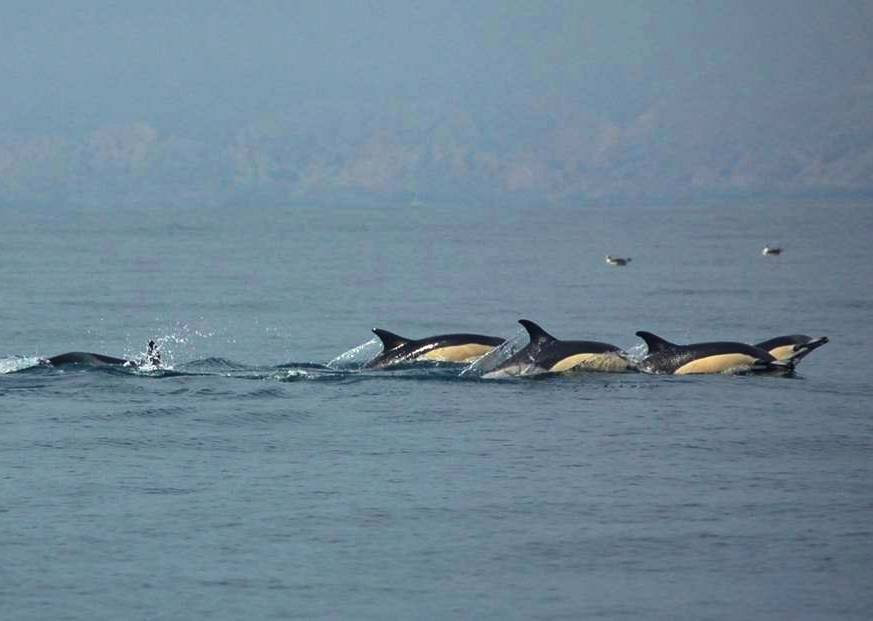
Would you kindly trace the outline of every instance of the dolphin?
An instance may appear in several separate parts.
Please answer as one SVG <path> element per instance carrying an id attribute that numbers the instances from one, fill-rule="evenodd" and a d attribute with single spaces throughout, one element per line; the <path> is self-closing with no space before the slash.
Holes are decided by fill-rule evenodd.
<path id="1" fill-rule="evenodd" d="M 482 375 L 489 379 L 574 371 L 623 372 L 633 370 L 633 366 L 620 348 L 610 344 L 592 341 L 565 341 L 555 338 L 533 321 L 522 319 L 518 322 L 526 329 L 530 338 L 529 344 L 492 370 Z"/>
<path id="2" fill-rule="evenodd" d="M 146 356 L 143 360 L 129 360 L 96 353 L 84 352 L 69 352 L 42 359 L 41 362 L 54 366 L 72 365 L 93 366 L 120 366 L 137 367 L 149 365 L 157 367 L 161 366 L 161 357 L 159 349 L 154 340 L 149 340 Z"/>
<path id="3" fill-rule="evenodd" d="M 43 359 L 44 362 L 53 366 L 72 365 L 95 366 L 117 365 L 118 366 L 133 366 L 133 362 L 128 360 L 100 354 L 87 352 L 69 352 Z"/>
<path id="4" fill-rule="evenodd" d="M 767 351 L 777 360 L 790 361 L 796 364 L 812 351 L 829 342 L 828 337 L 813 337 L 795 334 L 776 337 L 768 340 L 757 343 L 754 346 Z"/>
<path id="5" fill-rule="evenodd" d="M 374 328 L 373 333 L 381 340 L 383 347 L 382 352 L 366 364 L 365 368 L 378 369 L 402 363 L 417 361 L 469 363 L 488 353 L 505 342 L 504 338 L 474 334 L 452 334 L 438 335 L 416 340 L 403 337 L 385 330 Z"/>
<path id="6" fill-rule="evenodd" d="M 682 345 L 672 343 L 650 332 L 639 331 L 635 334 L 644 340 L 648 348 L 646 356 L 637 365 L 640 370 L 647 373 L 683 375 L 687 374 L 746 373 L 792 373 L 794 366 L 793 362 L 778 360 L 767 350 L 748 344 L 736 342 L 707 342 Z"/>

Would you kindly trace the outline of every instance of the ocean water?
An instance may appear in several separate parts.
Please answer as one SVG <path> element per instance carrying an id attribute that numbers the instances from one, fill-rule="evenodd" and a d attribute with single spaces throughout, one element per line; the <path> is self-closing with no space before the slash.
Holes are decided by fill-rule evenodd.
<path id="1" fill-rule="evenodd" d="M 873 205 L 820 202 L 592 208 L 424 206 L 244 206 L 233 210 L 0 207 L 0 619 L 474 618 L 565 619 L 870 619 L 873 614 L 873 425 L 870 351 L 873 346 Z M 827 335 L 831 342 L 804 359 L 795 377 L 661 376 L 610 373 L 488 382 L 451 365 L 365 373 L 354 365 L 379 351 L 369 330 L 378 326 L 413 338 L 449 332 L 476 332 L 524 340 L 517 319 L 529 317 L 560 338 L 606 341 L 641 354 L 640 329 L 677 341 L 760 340 L 782 334 Z M 39 366 L 38 358 L 76 350 L 136 358 L 151 337 L 161 344 L 169 370 Z M 624 269 L 605 265 L 605 253 L 634 258 Z M 767 243 L 786 248 L 778 258 L 760 255 Z"/>

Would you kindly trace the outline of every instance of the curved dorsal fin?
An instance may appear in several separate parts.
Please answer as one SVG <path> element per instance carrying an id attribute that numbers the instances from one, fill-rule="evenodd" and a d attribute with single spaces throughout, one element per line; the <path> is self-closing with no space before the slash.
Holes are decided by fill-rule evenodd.
<path id="1" fill-rule="evenodd" d="M 389 351 L 402 346 L 409 342 L 411 340 L 406 338 L 382 329 L 373 328 L 372 331 L 382 342 L 384 351 Z"/>
<path id="2" fill-rule="evenodd" d="M 676 345 L 650 332 L 642 331 L 637 331 L 635 334 L 645 341 L 649 353 L 654 353 L 662 350 L 676 347 Z"/>
<path id="3" fill-rule="evenodd" d="M 518 322 L 525 328 L 529 335 L 531 343 L 557 340 L 557 339 L 545 331 L 537 324 L 529 320 L 522 319 Z"/>

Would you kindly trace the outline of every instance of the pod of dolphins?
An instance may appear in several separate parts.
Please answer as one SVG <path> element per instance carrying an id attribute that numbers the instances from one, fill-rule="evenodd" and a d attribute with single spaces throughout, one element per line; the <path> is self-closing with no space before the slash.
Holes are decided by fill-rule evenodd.
<path id="1" fill-rule="evenodd" d="M 758 373 L 790 374 L 802 358 L 828 341 L 827 337 L 811 337 L 804 335 L 789 335 L 777 337 L 755 344 L 725 341 L 693 343 L 682 345 L 670 342 L 650 332 L 639 331 L 635 334 L 645 341 L 648 351 L 641 361 L 634 362 L 626 352 L 611 344 L 584 340 L 559 340 L 532 321 L 521 318 L 520 323 L 528 333 L 530 340 L 527 346 L 483 374 L 483 378 L 500 378 L 583 371 L 616 372 L 638 371 L 647 373 L 680 375 L 693 374 L 735 374 Z M 504 338 L 473 334 L 447 334 L 418 339 L 409 339 L 381 329 L 373 329 L 383 346 L 382 352 L 364 366 L 374 369 L 418 361 L 436 361 L 460 363 L 471 363 L 506 342 Z"/>
<path id="2" fill-rule="evenodd" d="M 726 341 L 694 343 L 682 345 L 670 342 L 650 332 L 640 331 L 635 333 L 647 344 L 647 353 L 641 360 L 635 361 L 619 347 L 607 343 L 584 340 L 560 340 L 532 321 L 521 318 L 520 323 L 529 334 L 529 344 L 482 374 L 482 378 L 503 378 L 574 372 L 637 372 L 678 375 L 695 374 L 735 374 L 758 373 L 790 374 L 801 360 L 813 350 L 828 342 L 828 337 L 812 337 L 797 334 L 777 337 L 754 344 Z M 367 369 L 383 369 L 398 365 L 419 362 L 473 363 L 506 343 L 506 338 L 466 333 L 441 334 L 420 339 L 410 339 L 376 327 L 373 331 L 382 343 L 382 351 L 363 366 Z M 55 366 L 70 365 L 104 366 L 114 365 L 138 368 L 162 368 L 160 352 L 154 341 L 149 341 L 147 352 L 142 359 L 131 360 L 87 352 L 71 352 L 40 360 L 44 364 Z"/>

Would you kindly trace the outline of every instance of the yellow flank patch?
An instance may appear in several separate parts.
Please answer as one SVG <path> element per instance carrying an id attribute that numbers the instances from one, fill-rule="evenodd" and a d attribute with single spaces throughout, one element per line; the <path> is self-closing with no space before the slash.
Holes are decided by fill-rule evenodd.
<path id="1" fill-rule="evenodd" d="M 490 352 L 494 347 L 489 345 L 479 344 L 467 344 L 463 345 L 450 346 L 433 349 L 418 358 L 420 360 L 424 360 L 442 362 L 471 362 Z"/>
<path id="2" fill-rule="evenodd" d="M 770 354 L 778 360 L 782 361 L 790 359 L 795 353 L 793 345 L 785 345 L 770 350 Z"/>
<path id="3" fill-rule="evenodd" d="M 714 355 L 694 360 L 678 368 L 674 373 L 675 375 L 694 374 L 709 374 L 722 373 L 732 370 L 742 370 L 751 366 L 757 360 L 753 357 L 745 354 L 737 353 Z"/>
<path id="4" fill-rule="evenodd" d="M 567 357 L 561 360 L 551 367 L 548 371 L 557 373 L 571 370 L 588 371 L 613 372 L 619 372 L 627 370 L 628 364 L 626 360 L 620 356 L 611 352 L 606 353 L 582 353 Z"/>

